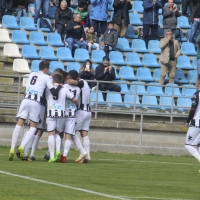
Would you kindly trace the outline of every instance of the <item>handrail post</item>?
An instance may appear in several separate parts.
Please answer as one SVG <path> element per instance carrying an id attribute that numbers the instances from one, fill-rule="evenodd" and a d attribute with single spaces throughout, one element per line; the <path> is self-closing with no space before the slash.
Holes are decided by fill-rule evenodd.
<path id="1" fill-rule="evenodd" d="M 134 91 L 134 108 L 133 121 L 135 121 L 135 117 L 136 105 L 136 99 L 137 89 L 137 85 L 134 85 L 135 90 Z"/>
<path id="2" fill-rule="evenodd" d="M 140 127 L 140 138 L 139 145 L 142 145 L 142 139 L 143 125 L 143 114 L 141 114 Z"/>
<path id="3" fill-rule="evenodd" d="M 174 99 L 174 85 L 172 88 L 172 95 L 171 108 L 171 113 L 170 120 L 170 124 L 172 124 L 173 120 L 173 114 L 172 116 L 173 111 Z"/>
<path id="4" fill-rule="evenodd" d="M 95 110 L 97 110 L 98 106 L 98 99 L 99 85 L 99 81 L 97 81 L 97 85 L 96 96 L 95 106 Z M 97 118 L 97 111 L 95 111 L 95 121 Z"/>
<path id="5" fill-rule="evenodd" d="M 20 104 L 20 99 L 21 85 L 21 74 L 19 72 L 19 76 L 18 89 L 18 102 L 17 103 L 18 105 Z M 18 107 L 19 110 L 19 106 Z"/>

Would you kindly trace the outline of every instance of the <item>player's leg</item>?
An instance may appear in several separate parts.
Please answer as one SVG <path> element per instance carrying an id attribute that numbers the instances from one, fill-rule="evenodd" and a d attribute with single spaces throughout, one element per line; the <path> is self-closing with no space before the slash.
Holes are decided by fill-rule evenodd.
<path id="1" fill-rule="evenodd" d="M 60 132 L 62 133 L 59 133 L 61 139 L 60 152 L 62 152 L 63 148 L 63 144 L 64 132 Z"/>
<path id="2" fill-rule="evenodd" d="M 64 163 L 66 162 L 67 158 L 67 156 L 71 147 L 71 137 L 73 136 L 69 135 L 71 134 L 65 133 L 65 140 L 64 147 L 63 156 L 61 158 L 61 162 Z"/>
<path id="3" fill-rule="evenodd" d="M 88 154 L 84 161 L 85 162 L 90 162 L 91 159 L 90 154 L 90 140 L 88 134 L 88 132 L 84 130 L 80 131 L 81 136 L 83 140 L 83 146 L 87 153 Z"/>

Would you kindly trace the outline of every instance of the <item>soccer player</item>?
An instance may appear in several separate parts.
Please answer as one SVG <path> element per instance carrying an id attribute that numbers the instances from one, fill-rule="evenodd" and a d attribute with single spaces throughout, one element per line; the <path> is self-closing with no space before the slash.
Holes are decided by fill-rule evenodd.
<path id="1" fill-rule="evenodd" d="M 196 85 L 198 89 L 198 91 L 194 93 L 193 97 L 192 98 L 192 105 L 187 119 L 186 124 L 189 128 L 186 135 L 185 143 L 185 147 L 189 152 L 192 156 L 194 156 L 200 163 L 200 76 L 199 74 L 196 81 Z M 193 147 L 197 145 L 197 149 Z"/>
<path id="2" fill-rule="evenodd" d="M 26 119 L 30 119 L 30 128 L 25 138 L 18 149 L 20 152 L 20 156 L 23 160 L 27 160 L 27 158 L 24 153 L 24 148 L 29 142 L 35 133 L 37 129 L 37 123 L 39 122 L 41 102 L 43 101 L 43 96 L 44 90 L 45 90 L 47 86 L 51 92 L 54 96 L 58 96 L 58 93 L 61 88 L 61 86 L 59 86 L 55 89 L 53 86 L 52 80 L 50 76 L 48 76 L 49 70 L 49 62 L 45 61 L 41 61 L 39 65 L 39 72 L 32 72 L 29 76 L 28 83 L 26 87 L 26 91 L 23 99 L 20 106 L 19 111 L 16 117 L 17 121 L 16 125 L 13 131 L 11 146 L 10 152 L 9 155 L 9 161 L 13 161 L 14 156 L 14 152 L 16 145 L 21 129 L 23 126 Z"/>

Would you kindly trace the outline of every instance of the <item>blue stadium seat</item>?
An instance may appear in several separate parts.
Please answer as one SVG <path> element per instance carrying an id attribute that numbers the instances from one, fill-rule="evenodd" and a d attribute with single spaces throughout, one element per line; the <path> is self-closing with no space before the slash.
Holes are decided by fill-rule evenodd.
<path id="1" fill-rule="evenodd" d="M 57 58 L 56 56 L 55 56 L 53 48 L 49 46 L 42 46 L 40 47 L 40 51 L 39 55 L 40 55 L 42 59 L 47 60 L 55 60 L 56 62 Z"/>
<path id="2" fill-rule="evenodd" d="M 92 66 L 93 68 L 95 73 L 96 67 L 99 65 L 97 64 L 93 64 L 92 62 Z"/>
<path id="3" fill-rule="evenodd" d="M 154 69 L 153 77 L 155 81 L 159 81 L 160 79 L 161 69 L 159 68 L 155 68 L 157 69 Z M 165 81 L 166 82 L 168 82 L 168 74 L 166 74 Z"/>
<path id="4" fill-rule="evenodd" d="M 48 15 L 48 18 L 53 19 L 55 19 L 55 16 L 54 15 L 57 8 L 56 6 L 49 6 L 47 17 Z"/>
<path id="5" fill-rule="evenodd" d="M 50 32 L 50 29 L 46 27 L 42 28 L 41 26 L 40 28 L 40 17 L 37 21 L 37 26 L 38 30 L 40 30 L 44 32 Z M 44 18 L 49 22 L 49 23 L 52 27 L 51 21 L 47 18 Z"/>
<path id="6" fill-rule="evenodd" d="M 133 81 L 130 86 L 130 93 L 131 91 L 134 95 L 136 91 L 137 96 L 138 95 L 141 95 L 148 94 L 146 91 L 145 87 L 144 82 L 141 82 Z"/>
<path id="7" fill-rule="evenodd" d="M 135 31 L 133 27 L 134 26 L 128 26 L 125 37 L 129 39 L 137 39 L 138 37 L 138 35 L 135 35 Z"/>
<path id="8" fill-rule="evenodd" d="M 159 15 L 162 15 L 162 9 L 159 9 L 158 12 Z"/>
<path id="9" fill-rule="evenodd" d="M 172 96 L 173 90 L 173 86 L 174 88 L 174 96 L 178 97 L 183 95 L 180 93 L 180 89 L 177 87 L 175 87 L 179 85 L 176 84 L 168 83 L 167 85 L 166 83 L 165 92 L 164 93 L 168 96 Z"/>
<path id="10" fill-rule="evenodd" d="M 189 5 L 187 8 L 186 14 L 189 18 L 190 14 L 190 10 Z M 182 12 L 182 4 L 180 6 L 180 12 Z M 178 0 L 181 1 L 180 3 L 182 3 L 182 1 L 183 0 Z"/>
<path id="11" fill-rule="evenodd" d="M 146 49 L 146 45 L 144 41 L 145 40 L 139 39 L 133 39 L 132 42 L 132 48 L 134 52 L 148 53 L 148 50 Z"/>
<path id="12" fill-rule="evenodd" d="M 100 91 L 98 91 L 98 105 L 104 106 L 105 104 L 106 106 L 106 103 L 103 98 L 102 92 Z M 97 103 L 95 103 L 97 98 L 96 97 L 96 91 L 92 91 L 90 97 L 90 105 L 93 106 L 96 104 Z"/>
<path id="13" fill-rule="evenodd" d="M 117 65 L 126 65 L 126 63 L 124 61 L 123 56 L 121 52 L 113 51 L 112 51 L 109 53 L 110 63 Z"/>
<path id="14" fill-rule="evenodd" d="M 158 27 L 158 35 L 159 39 L 161 39 L 165 37 L 164 34 L 164 29 L 160 27 Z"/>
<path id="15" fill-rule="evenodd" d="M 71 52 L 69 48 L 61 47 L 60 46 L 57 50 L 57 56 L 60 61 L 74 61 L 74 57 L 73 59 Z"/>
<path id="16" fill-rule="evenodd" d="M 137 79 L 134 74 L 134 72 L 132 68 L 127 66 L 121 66 L 119 71 L 119 75 L 122 79 L 132 81 L 138 80 Z"/>
<path id="17" fill-rule="evenodd" d="M 94 63 L 102 63 L 103 57 L 105 56 L 105 52 L 102 50 L 93 50 L 92 52 L 91 61 Z"/>
<path id="18" fill-rule="evenodd" d="M 180 29 L 176 29 L 175 35 L 175 39 L 182 42 L 186 42 L 187 40 L 187 39 L 184 35 L 182 30 Z"/>
<path id="19" fill-rule="evenodd" d="M 186 84 L 184 85 L 183 86 L 182 91 L 182 95 L 190 97 L 192 97 L 195 92 L 197 91 L 197 89 L 194 85 Z"/>
<path id="20" fill-rule="evenodd" d="M 48 44 L 47 43 L 44 39 L 44 36 L 42 32 L 32 31 L 34 32 L 30 32 L 30 43 L 36 45 L 44 46 Z"/>
<path id="21" fill-rule="evenodd" d="M 197 58 L 195 56 L 192 60 L 192 65 L 193 69 L 197 69 Z"/>
<path id="22" fill-rule="evenodd" d="M 123 105 L 121 94 L 109 92 L 108 94 L 107 92 L 107 96 L 106 101 L 108 106 L 111 107 L 115 106 L 118 107 L 124 107 L 124 103 Z"/>
<path id="23" fill-rule="evenodd" d="M 112 11 L 109 18 L 108 18 L 107 22 L 108 22 L 112 21 L 114 13 L 113 11 Z"/>
<path id="24" fill-rule="evenodd" d="M 118 38 L 118 41 L 116 47 L 118 49 L 121 51 L 128 52 L 132 52 L 132 49 L 130 48 L 128 40 L 124 38 Z"/>
<path id="25" fill-rule="evenodd" d="M 38 56 L 37 51 L 35 47 L 36 46 L 28 45 L 23 45 L 22 48 L 22 54 L 23 58 L 30 59 L 40 59 L 40 56 Z"/>
<path id="26" fill-rule="evenodd" d="M 159 43 L 161 43 L 157 40 L 150 40 L 148 44 L 148 51 L 151 53 L 160 54 L 161 52 L 161 48 L 160 50 Z"/>
<path id="27" fill-rule="evenodd" d="M 158 26 L 161 27 L 163 27 L 163 15 L 160 15 L 159 18 Z"/>
<path id="28" fill-rule="evenodd" d="M 72 7 L 68 7 L 72 12 L 73 13 L 74 13 L 74 9 Z"/>
<path id="29" fill-rule="evenodd" d="M 151 85 L 148 85 L 147 90 L 148 93 L 151 94 L 155 95 L 156 96 L 166 96 L 166 94 L 164 94 L 162 90 L 162 85 L 161 87 L 159 83 L 148 83 Z"/>
<path id="30" fill-rule="evenodd" d="M 37 31 L 37 28 L 35 27 L 33 18 L 29 17 L 21 17 L 20 20 L 20 28 L 28 31 Z"/>
<path id="31" fill-rule="evenodd" d="M 89 52 L 85 49 L 84 49 L 79 48 L 75 50 L 74 57 L 75 61 L 84 62 L 86 61 L 84 60 L 90 59 L 89 54 Z"/>
<path id="32" fill-rule="evenodd" d="M 184 72 L 181 70 L 176 70 L 175 75 L 175 82 L 179 84 L 187 84 L 188 82 L 188 81 L 185 77 Z"/>
<path id="33" fill-rule="evenodd" d="M 28 15 L 32 16 L 33 18 L 35 14 L 35 4 L 29 4 L 28 7 Z"/>
<path id="34" fill-rule="evenodd" d="M 188 18 L 184 16 L 181 16 L 177 18 L 177 28 L 186 29 L 190 29 L 191 27 L 191 26 L 188 21 Z"/>
<path id="35" fill-rule="evenodd" d="M 142 5 L 143 3 L 143 1 L 134 1 L 132 6 L 133 6 L 132 10 L 135 12 L 139 13 L 143 13 L 144 9 Z"/>
<path id="36" fill-rule="evenodd" d="M 142 26 L 143 24 L 140 18 L 139 14 L 135 13 L 129 13 L 130 23 L 131 25 L 136 26 Z"/>
<path id="37" fill-rule="evenodd" d="M 38 72 L 39 70 L 39 63 L 43 61 L 41 60 L 33 60 L 31 66 L 31 71 L 34 72 Z"/>
<path id="38" fill-rule="evenodd" d="M 194 44 L 190 42 L 183 42 L 181 45 L 181 54 L 192 55 L 196 56 L 197 54 L 196 50 L 195 49 Z"/>
<path id="39" fill-rule="evenodd" d="M 108 4 L 108 11 L 114 11 L 113 4 Z"/>
<path id="40" fill-rule="evenodd" d="M 148 67 L 152 68 L 150 67 L 159 68 L 160 66 L 160 65 L 157 61 L 157 59 L 155 55 L 153 54 L 144 54 L 143 56 L 143 60 L 142 61 L 144 66 Z"/>
<path id="41" fill-rule="evenodd" d="M 130 52 L 126 54 L 126 61 L 127 65 L 141 67 L 144 65 L 141 63 L 139 55 L 136 53 L 132 53 Z"/>
<path id="42" fill-rule="evenodd" d="M 154 80 L 151 75 L 150 69 L 148 68 L 144 68 L 140 67 L 139 69 L 138 67 L 136 74 L 136 78 L 140 81 L 142 81 L 153 82 Z"/>
<path id="43" fill-rule="evenodd" d="M 188 73 L 188 79 L 189 83 L 194 84 L 196 83 L 197 75 L 197 71 L 195 70 L 189 70 Z"/>
<path id="44" fill-rule="evenodd" d="M 112 65 L 112 67 L 113 67 L 115 71 L 116 79 L 117 80 L 121 78 L 118 74 L 117 71 L 116 66 Z"/>
<path id="45" fill-rule="evenodd" d="M 64 43 L 62 42 L 60 34 L 56 33 L 48 33 L 47 37 L 47 41 L 48 45 L 49 45 L 57 47 L 63 47 L 64 45 Z"/>
<path id="46" fill-rule="evenodd" d="M 12 35 L 12 39 L 13 43 L 22 44 L 29 44 L 30 43 L 28 39 L 27 38 L 25 31 L 19 30 L 13 30 Z"/>
<path id="47" fill-rule="evenodd" d="M 161 110 L 171 110 L 171 107 L 173 98 L 171 97 L 161 96 L 160 98 L 159 105 L 161 108 Z M 176 109 L 175 104 L 173 101 L 173 110 Z"/>
<path id="48" fill-rule="evenodd" d="M 3 28 L 12 29 L 19 29 L 19 25 L 18 27 L 16 19 L 14 16 L 8 15 L 4 15 L 2 19 L 2 24 Z"/>
<path id="49" fill-rule="evenodd" d="M 143 95 L 142 100 L 142 104 L 144 109 L 160 109 L 160 107 L 157 102 L 156 96 L 147 96 Z"/>
<path id="50" fill-rule="evenodd" d="M 134 107 L 135 97 L 135 95 L 131 94 L 125 94 L 124 99 L 125 106 L 126 108 L 130 108 Z M 139 101 L 139 98 L 137 94 L 136 97 L 136 108 L 141 108 L 142 106 Z"/>
<path id="51" fill-rule="evenodd" d="M 177 105 L 178 111 L 179 111 L 183 112 L 189 110 L 187 109 L 191 108 L 191 104 L 192 104 L 191 98 L 183 98 L 179 97 L 177 100 Z"/>
<path id="52" fill-rule="evenodd" d="M 115 80 L 116 84 L 120 86 L 121 88 L 121 93 L 130 93 L 130 90 L 129 92 L 128 87 L 125 81 L 121 80 Z"/>
<path id="53" fill-rule="evenodd" d="M 62 68 L 60 69 L 64 70 L 64 66 L 62 62 L 57 61 L 54 61 L 50 62 L 50 74 L 53 73 L 54 70 L 58 68 Z"/>
<path id="54" fill-rule="evenodd" d="M 186 56 L 179 56 L 177 59 L 177 63 L 176 67 L 179 69 L 190 69 L 188 70 L 192 69 L 193 69 L 193 68 L 190 63 L 190 59 Z"/>
<path id="55" fill-rule="evenodd" d="M 72 70 L 77 70 L 75 71 L 80 72 L 80 68 L 81 68 L 80 64 L 75 62 L 69 62 L 67 65 L 67 70 L 66 71 L 68 72 Z"/>

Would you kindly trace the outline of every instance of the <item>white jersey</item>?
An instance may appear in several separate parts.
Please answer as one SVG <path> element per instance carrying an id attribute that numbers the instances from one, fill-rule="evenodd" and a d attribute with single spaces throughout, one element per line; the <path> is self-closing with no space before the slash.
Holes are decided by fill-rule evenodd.
<path id="1" fill-rule="evenodd" d="M 27 99 L 35 101 L 39 103 L 42 103 L 44 100 L 43 95 L 46 88 L 46 87 L 50 89 L 53 88 L 52 77 L 43 73 L 44 72 L 40 71 L 38 72 L 34 72 L 30 73 L 28 80 L 24 97 L 24 99 Z"/>
<path id="2" fill-rule="evenodd" d="M 90 103 L 90 93 L 91 91 L 89 86 L 87 82 L 83 80 L 84 84 L 84 85 L 81 89 L 81 91 L 78 105 L 78 109 L 81 110 L 87 111 L 91 112 Z"/>
<path id="3" fill-rule="evenodd" d="M 76 104 L 73 103 L 71 99 L 67 98 L 66 97 L 65 108 L 65 117 L 70 118 L 75 118 L 76 116 L 77 107 Z M 67 84 L 65 84 L 64 87 L 65 88 L 72 93 L 74 98 L 75 96 L 78 100 L 79 99 L 80 93 L 80 89 L 79 87 Z"/>
<path id="4" fill-rule="evenodd" d="M 47 101 L 47 117 L 50 118 L 63 118 L 65 115 L 65 102 L 66 98 L 73 99 L 74 97 L 73 93 L 70 92 L 67 88 L 63 87 L 64 88 L 61 88 L 58 94 L 58 96 L 53 96 L 49 89 L 47 88 L 45 92 L 45 96 Z"/>

